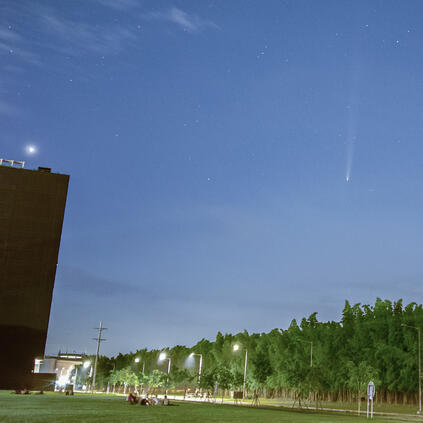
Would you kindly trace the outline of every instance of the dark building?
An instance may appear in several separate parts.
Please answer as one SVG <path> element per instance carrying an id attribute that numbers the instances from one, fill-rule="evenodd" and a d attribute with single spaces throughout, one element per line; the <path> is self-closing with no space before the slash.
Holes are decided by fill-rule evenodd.
<path id="1" fill-rule="evenodd" d="M 33 386 L 35 378 L 32 372 L 35 358 L 44 355 L 53 289 L 66 200 L 69 176 L 51 173 L 49 168 L 41 168 L 30 170 L 15 167 L 17 162 L 0 160 L 0 345 L 0 389 L 6 389 Z M 10 165 L 1 165 L 6 162 Z"/>

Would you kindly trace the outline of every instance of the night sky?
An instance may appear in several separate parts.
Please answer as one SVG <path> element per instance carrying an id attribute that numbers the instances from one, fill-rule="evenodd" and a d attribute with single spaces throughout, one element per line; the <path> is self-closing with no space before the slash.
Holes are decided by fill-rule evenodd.
<path id="1" fill-rule="evenodd" d="M 0 0 L 0 157 L 26 161 L 26 167 L 49 166 L 54 171 L 71 175 L 48 337 L 47 353 L 61 350 L 95 352 L 95 329 L 102 319 L 107 330 L 101 352 L 108 354 L 183 344 L 192 345 L 202 338 L 213 339 L 217 332 L 261 332 L 289 326 L 291 320 L 317 312 L 321 320 L 339 319 L 345 301 L 371 303 L 377 298 L 422 302 L 423 123 L 423 5 L 422 1 L 270 1 L 18 0 Z"/>

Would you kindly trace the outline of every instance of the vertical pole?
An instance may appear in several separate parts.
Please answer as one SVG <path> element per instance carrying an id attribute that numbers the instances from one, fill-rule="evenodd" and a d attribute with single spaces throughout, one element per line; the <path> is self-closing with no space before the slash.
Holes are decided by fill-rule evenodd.
<path id="1" fill-rule="evenodd" d="M 311 340 L 311 352 L 310 365 L 312 368 L 313 362 L 313 343 Z"/>
<path id="2" fill-rule="evenodd" d="M 102 321 L 100 321 L 100 325 L 98 334 L 97 343 L 97 347 L 95 361 L 94 369 L 93 382 L 93 392 L 95 389 L 96 381 L 96 377 L 97 365 L 99 353 L 100 346 L 101 340 L 100 342 L 101 337 L 102 327 Z"/>
<path id="3" fill-rule="evenodd" d="M 366 418 L 369 418 L 369 403 L 370 399 L 369 401 L 369 396 L 367 396 L 367 407 Z"/>
<path id="4" fill-rule="evenodd" d="M 172 358 L 168 357 L 168 368 L 167 373 L 168 375 L 167 380 L 167 384 L 169 384 L 169 377 L 171 365 L 171 359 Z M 165 392 L 167 396 L 168 393 L 168 387 L 166 387 L 166 391 Z"/>
<path id="5" fill-rule="evenodd" d="M 243 389 L 243 395 L 242 399 L 244 400 L 245 398 L 246 380 L 247 367 L 248 355 L 248 351 L 246 348 L 245 355 L 244 372 Z"/>
<path id="6" fill-rule="evenodd" d="M 79 368 L 75 367 L 75 372 L 74 383 L 76 389 L 77 377 L 78 373 L 78 369 Z"/>
<path id="7" fill-rule="evenodd" d="M 95 361 L 94 370 L 92 387 L 92 391 L 94 392 L 96 384 L 96 379 L 97 365 L 99 354 L 100 346 L 101 342 L 105 340 L 106 339 L 101 338 L 102 332 L 104 330 L 106 330 L 106 328 L 103 328 L 102 323 L 102 321 L 100 321 L 100 325 L 98 329 L 98 337 L 93 339 L 97 341 L 97 347 Z"/>
<path id="8" fill-rule="evenodd" d="M 203 358 L 201 353 L 200 355 L 199 367 L 198 380 L 198 381 L 199 386 L 201 381 L 202 365 L 202 360 Z"/>
<path id="9" fill-rule="evenodd" d="M 373 398 L 372 396 L 371 403 L 371 419 L 373 419 Z"/>
<path id="10" fill-rule="evenodd" d="M 422 407 L 421 394 L 422 396 L 421 387 L 421 343 L 421 331 L 420 326 L 418 329 L 417 327 L 418 333 L 418 349 L 419 369 L 419 414 L 423 413 L 422 412 Z"/>
<path id="11" fill-rule="evenodd" d="M 143 382 L 145 378 L 144 379 L 145 373 L 145 361 L 143 361 L 142 371 L 143 375 Z M 144 392 L 144 386 L 143 388 L 144 382 L 141 386 L 142 391 L 141 392 L 141 393 Z"/>

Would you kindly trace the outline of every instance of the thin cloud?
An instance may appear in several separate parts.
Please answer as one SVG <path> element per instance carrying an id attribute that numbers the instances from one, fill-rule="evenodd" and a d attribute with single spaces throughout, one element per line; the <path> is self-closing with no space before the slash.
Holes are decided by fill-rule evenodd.
<path id="1" fill-rule="evenodd" d="M 49 47 L 70 54 L 78 54 L 82 51 L 87 51 L 105 54 L 107 53 L 118 54 L 129 42 L 136 39 L 134 32 L 123 26 L 116 24 L 107 28 L 100 27 L 82 22 L 72 21 L 59 16 L 51 11 L 46 11 L 40 15 L 40 22 L 45 30 L 50 34 L 53 34 L 61 39 L 62 43 L 52 43 Z"/>
<path id="2" fill-rule="evenodd" d="M 204 19 L 196 15 L 188 13 L 180 9 L 175 7 L 163 12 L 152 12 L 146 16 L 147 18 L 171 22 L 171 23 L 175 24 L 185 31 L 187 32 L 194 33 L 199 32 L 206 29 L 218 29 L 218 26 L 213 22 L 209 20 Z"/>
<path id="3" fill-rule="evenodd" d="M 23 47 L 24 41 L 22 37 L 10 28 L 0 28 L 0 56 L 8 56 L 8 59 L 17 59 L 25 62 L 31 64 L 38 65 L 39 63 L 37 56 L 31 53 Z"/>
<path id="4" fill-rule="evenodd" d="M 7 118 L 18 117 L 22 115 L 21 111 L 16 107 L 4 101 L 0 100 L 0 116 L 7 117 Z"/>
<path id="5" fill-rule="evenodd" d="M 140 3 L 136 0 L 92 0 L 102 6 L 114 9 L 115 10 L 119 10 L 124 11 L 133 8 L 137 7 Z"/>
<path id="6" fill-rule="evenodd" d="M 10 29 L 8 29 L 0 28 L 0 40 L 3 42 L 13 42 L 20 41 L 21 39 L 21 37 L 15 32 Z"/>

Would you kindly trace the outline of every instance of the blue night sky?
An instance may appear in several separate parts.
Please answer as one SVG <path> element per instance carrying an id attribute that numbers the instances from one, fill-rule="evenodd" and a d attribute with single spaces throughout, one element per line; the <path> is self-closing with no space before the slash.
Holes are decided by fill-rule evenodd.
<path id="1" fill-rule="evenodd" d="M 377 297 L 422 302 L 423 111 L 423 3 L 419 1 L 269 1 L 0 0 L 0 157 L 26 161 L 26 167 L 49 166 L 54 171 L 71 175 L 46 352 L 55 353 L 59 348 L 94 353 L 94 329 L 102 319 L 108 330 L 102 352 L 108 354 L 183 344 L 192 345 L 203 337 L 213 339 L 217 332 L 260 331 L 287 327 L 291 320 L 317 312 L 321 320 L 339 319 L 345 300 L 372 304 Z"/>

